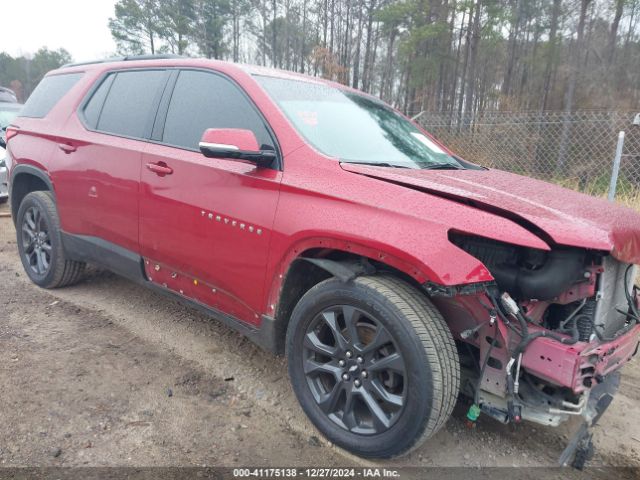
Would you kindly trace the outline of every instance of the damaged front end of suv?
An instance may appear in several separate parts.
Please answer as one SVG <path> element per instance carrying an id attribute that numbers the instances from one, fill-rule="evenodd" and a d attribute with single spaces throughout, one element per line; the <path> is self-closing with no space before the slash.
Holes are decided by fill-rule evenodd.
<path id="1" fill-rule="evenodd" d="M 635 285 L 636 267 L 614 257 L 611 253 L 570 247 L 555 247 L 548 251 L 522 247 L 467 234 L 450 233 L 450 241 L 460 249 L 481 261 L 494 278 L 493 282 L 455 287 L 444 287 L 429 283 L 424 286 L 447 320 L 458 342 L 463 377 L 462 391 L 474 400 L 467 417 L 471 425 L 481 412 L 505 423 L 526 420 L 549 426 L 556 426 L 574 416 L 582 417 L 583 422 L 560 458 L 560 463 L 582 467 L 593 451 L 590 429 L 596 423 L 611 401 L 619 383 L 618 369 L 637 353 L 640 336 L 640 293 Z"/>

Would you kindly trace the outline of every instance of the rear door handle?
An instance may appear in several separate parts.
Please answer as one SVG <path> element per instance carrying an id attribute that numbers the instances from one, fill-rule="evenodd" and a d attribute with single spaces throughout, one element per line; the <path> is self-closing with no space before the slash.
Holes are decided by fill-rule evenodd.
<path id="1" fill-rule="evenodd" d="M 147 169 L 159 175 L 160 176 L 169 175 L 173 173 L 173 169 L 162 162 L 160 163 L 147 163 L 146 166 Z"/>
<path id="2" fill-rule="evenodd" d="M 63 152 L 68 154 L 76 151 L 77 149 L 78 148 L 74 146 L 69 144 L 60 143 L 58 146 L 60 150 L 64 151 Z"/>

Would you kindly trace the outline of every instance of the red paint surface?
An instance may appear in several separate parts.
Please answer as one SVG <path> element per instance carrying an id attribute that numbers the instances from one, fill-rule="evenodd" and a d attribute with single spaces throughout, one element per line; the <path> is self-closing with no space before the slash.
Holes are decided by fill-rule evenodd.
<path id="1" fill-rule="evenodd" d="M 590 388 L 583 384 L 584 378 L 591 378 L 595 376 L 603 376 L 618 369 L 630 360 L 637 350 L 640 339 L 640 324 L 630 331 L 614 340 L 601 344 L 592 344 L 584 342 L 579 342 L 574 345 L 565 345 L 547 338 L 538 338 L 531 343 L 523 355 L 522 366 L 536 375 L 552 383 L 570 388 L 577 394 Z"/>
<path id="2" fill-rule="evenodd" d="M 556 243 L 562 245 L 582 247 L 610 252 L 619 260 L 630 263 L 640 263 L 640 217 L 637 212 L 619 205 L 535 179 L 497 170 L 473 170 L 439 171 L 386 169 L 382 168 L 356 165 L 342 165 L 345 170 L 395 182 L 460 199 L 469 199 L 479 205 L 499 209 L 516 218 L 521 218 L 540 228 Z"/>
<path id="3" fill-rule="evenodd" d="M 203 133 L 201 141 L 203 142 L 235 146 L 240 150 L 249 151 L 258 151 L 259 147 L 258 142 L 253 132 L 249 130 L 235 129 L 228 128 L 230 129 L 208 129 Z"/>

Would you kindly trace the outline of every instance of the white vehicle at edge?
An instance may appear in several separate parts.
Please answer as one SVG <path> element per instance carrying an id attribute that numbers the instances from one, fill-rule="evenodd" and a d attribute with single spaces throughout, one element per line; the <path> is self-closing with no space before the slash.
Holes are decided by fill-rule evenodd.
<path id="1" fill-rule="evenodd" d="M 8 198 L 8 171 L 7 167 L 5 163 L 5 149 L 0 146 L 0 204 L 7 202 Z"/>

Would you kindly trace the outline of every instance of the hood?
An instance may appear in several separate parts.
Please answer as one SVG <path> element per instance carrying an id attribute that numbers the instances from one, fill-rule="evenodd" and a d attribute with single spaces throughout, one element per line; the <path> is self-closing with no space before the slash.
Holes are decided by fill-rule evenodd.
<path id="1" fill-rule="evenodd" d="M 547 243 L 584 248 L 609 252 L 620 261 L 640 264 L 640 214 L 625 207 L 538 180 L 498 170 L 429 170 L 397 169 L 342 163 L 344 170 L 400 185 L 467 204 L 472 207 L 498 214 L 519 224 L 537 235 Z"/>

